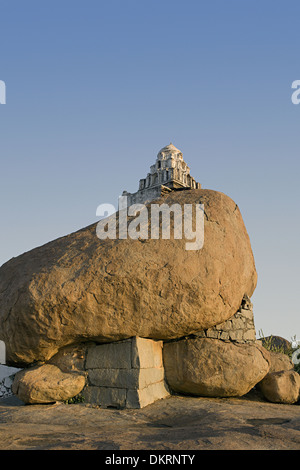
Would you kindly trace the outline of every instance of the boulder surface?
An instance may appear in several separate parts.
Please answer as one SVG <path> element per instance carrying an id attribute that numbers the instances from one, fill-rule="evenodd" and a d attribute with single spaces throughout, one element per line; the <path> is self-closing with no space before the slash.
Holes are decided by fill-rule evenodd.
<path id="1" fill-rule="evenodd" d="M 43 364 L 45 365 L 38 366 L 20 371 L 16 373 L 12 386 L 12 390 L 15 395 L 26 404 L 51 403 L 58 401 L 63 401 L 72 398 L 81 392 L 85 385 L 86 380 L 84 376 L 79 374 L 62 372 L 57 366 L 50 364 Z"/>
<path id="2" fill-rule="evenodd" d="M 287 354 L 274 352 L 272 350 L 270 351 L 269 352 L 271 361 L 269 373 L 278 372 L 285 370 L 290 370 L 294 369 L 294 365 L 292 361 L 288 355 Z"/>
<path id="3" fill-rule="evenodd" d="M 173 192 L 159 199 L 156 203 L 175 204 L 204 204 L 204 246 L 198 250 L 186 250 L 186 239 L 110 239 L 100 240 L 96 234 L 97 223 L 46 244 L 9 261 L 0 268 L 0 339 L 6 342 L 7 363 L 20 366 L 50 359 L 61 348 L 70 344 L 89 341 L 104 342 L 116 341 L 136 336 L 159 340 L 168 340 L 188 335 L 223 322 L 236 313 L 241 304 L 244 294 L 251 296 L 256 286 L 257 276 L 249 238 L 239 209 L 235 202 L 223 193 L 210 190 L 187 190 Z"/>
<path id="4" fill-rule="evenodd" d="M 185 339 L 164 344 L 163 354 L 166 380 L 170 388 L 176 392 L 192 395 L 214 397 L 242 396 L 249 392 L 253 387 L 265 377 L 269 370 L 270 364 L 270 357 L 268 351 L 259 344 L 241 344 L 208 338 L 185 338 Z"/>
<path id="5" fill-rule="evenodd" d="M 300 397 L 300 375 L 296 371 L 290 370 L 283 370 L 276 372 L 268 373 L 265 377 L 259 384 L 259 388 L 263 394 L 265 398 L 271 402 L 277 403 L 292 404 L 296 403 Z"/>

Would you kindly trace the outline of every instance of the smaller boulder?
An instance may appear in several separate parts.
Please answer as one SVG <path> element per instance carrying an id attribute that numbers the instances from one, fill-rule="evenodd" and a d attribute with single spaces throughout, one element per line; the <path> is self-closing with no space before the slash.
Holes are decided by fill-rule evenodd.
<path id="1" fill-rule="evenodd" d="M 37 404 L 52 403 L 58 401 L 64 401 L 74 397 L 81 392 L 85 385 L 86 381 L 84 375 L 73 373 L 66 373 L 61 371 L 57 366 L 50 364 L 45 364 L 43 365 L 21 370 L 15 376 L 12 386 L 12 392 L 22 401 L 27 404 Z"/>
<path id="2" fill-rule="evenodd" d="M 87 349 L 86 343 L 80 343 L 78 344 L 72 344 L 60 349 L 48 362 L 49 364 L 53 364 L 57 366 L 61 371 L 68 373 L 73 373 L 75 372 L 80 373 L 84 372 L 85 368 L 86 353 Z"/>
<path id="3" fill-rule="evenodd" d="M 241 344 L 214 339 L 195 337 L 164 344 L 163 353 L 166 379 L 170 388 L 176 392 L 199 396 L 221 397 L 242 396 L 249 392 L 269 371 L 270 356 L 268 351 L 259 344 Z"/>
<path id="4" fill-rule="evenodd" d="M 287 354 L 270 351 L 269 352 L 271 361 L 270 364 L 270 368 L 269 373 L 277 372 L 285 370 L 291 370 L 295 367 L 293 363 Z"/>
<path id="5" fill-rule="evenodd" d="M 296 372 L 292 370 L 285 370 L 277 372 L 268 373 L 265 377 L 259 384 L 259 388 L 266 399 L 271 402 L 278 403 L 292 404 L 297 402 L 300 397 L 300 375 Z"/>

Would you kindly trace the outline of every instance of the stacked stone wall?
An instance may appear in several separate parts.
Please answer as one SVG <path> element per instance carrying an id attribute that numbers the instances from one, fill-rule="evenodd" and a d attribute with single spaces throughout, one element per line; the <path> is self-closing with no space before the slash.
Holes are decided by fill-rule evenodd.
<path id="1" fill-rule="evenodd" d="M 244 296 L 241 306 L 236 314 L 226 321 L 222 323 L 210 328 L 197 333 L 197 337 L 204 337 L 236 342 L 241 343 L 251 343 L 256 341 L 256 332 L 254 323 L 253 306 L 248 296 Z"/>
<path id="2" fill-rule="evenodd" d="M 107 344 L 94 345 L 88 348 L 86 357 L 85 370 L 87 374 L 87 386 L 83 392 L 83 395 L 86 402 L 98 404 L 103 407 L 130 408 L 140 408 L 152 403 L 158 399 L 164 398 L 169 395 L 164 379 L 164 371 L 162 355 L 163 342 L 135 337 L 131 339 Z"/>

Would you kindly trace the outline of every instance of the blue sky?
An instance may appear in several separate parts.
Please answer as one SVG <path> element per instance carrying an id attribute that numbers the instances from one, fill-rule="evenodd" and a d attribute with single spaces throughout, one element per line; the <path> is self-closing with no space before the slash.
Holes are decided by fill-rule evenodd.
<path id="1" fill-rule="evenodd" d="M 300 78 L 299 53 L 299 23 L 300 5 L 298 1 L 213 0 L 209 1 L 77 0 L 1 0 L 0 48 L 1 52 L 0 80 L 4 80 L 7 88 L 7 104 L 0 106 L 0 208 L 1 220 L 0 243 L 0 265 L 15 256 L 96 221 L 96 207 L 102 203 L 115 203 L 123 190 L 136 191 L 140 177 L 145 177 L 159 150 L 170 142 L 181 149 L 194 177 L 206 188 L 225 192 L 239 205 L 251 240 L 258 273 L 258 285 L 253 298 L 256 329 L 262 329 L 265 335 L 274 334 L 290 339 L 294 334 L 300 339 L 299 266 L 300 223 L 299 218 L 299 156 L 300 106 L 291 104 L 292 82 Z"/>

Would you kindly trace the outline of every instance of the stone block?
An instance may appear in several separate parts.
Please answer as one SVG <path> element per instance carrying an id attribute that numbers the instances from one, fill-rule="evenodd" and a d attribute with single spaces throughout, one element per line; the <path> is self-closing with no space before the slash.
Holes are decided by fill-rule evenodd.
<path id="1" fill-rule="evenodd" d="M 133 388 L 138 387 L 139 379 L 139 369 L 90 369 L 88 375 L 91 385 L 99 387 L 124 388 Z"/>
<path id="2" fill-rule="evenodd" d="M 146 387 L 142 389 L 134 390 L 128 390 L 127 395 L 127 399 L 126 408 L 142 408 L 156 401 L 156 400 L 165 398 L 169 396 L 169 392 L 164 381 L 162 381 L 152 384 L 151 384 Z"/>
<path id="3" fill-rule="evenodd" d="M 88 350 L 87 354 L 86 365 L 86 369 L 131 369 L 131 340 L 125 340 L 125 341 L 96 345 L 91 346 Z"/>
<path id="4" fill-rule="evenodd" d="M 84 391 L 83 395 L 86 401 L 90 403 L 96 403 L 104 407 L 108 406 L 122 408 L 126 407 L 135 408 L 139 408 L 151 403 L 158 399 L 163 398 L 169 394 L 164 382 L 164 371 L 162 355 L 163 342 L 138 337 L 134 337 L 127 340 L 106 344 L 93 345 L 88 348 L 86 364 L 86 368 L 88 376 L 88 385 Z"/>
<path id="5" fill-rule="evenodd" d="M 245 327 L 245 320 L 242 318 L 237 317 L 233 319 L 232 320 L 232 330 L 244 329 Z"/>
<path id="6" fill-rule="evenodd" d="M 232 327 L 231 320 L 228 320 L 220 324 L 215 326 L 214 328 L 217 330 L 227 331 L 231 329 Z"/>
<path id="7" fill-rule="evenodd" d="M 140 389 L 144 389 L 144 388 L 157 383 L 163 382 L 164 378 L 164 369 L 163 367 L 157 368 L 152 368 L 144 369 L 140 369 L 139 380 L 139 384 L 138 388 Z"/>
<path id="8" fill-rule="evenodd" d="M 256 339 L 256 333 L 254 329 L 250 329 L 248 330 L 244 333 L 243 337 L 245 341 L 255 341 Z"/>
<path id="9" fill-rule="evenodd" d="M 222 331 L 220 335 L 219 339 L 224 340 L 229 340 L 229 333 L 230 332 Z"/>
<path id="10" fill-rule="evenodd" d="M 241 308 L 240 313 L 243 317 L 247 319 L 252 320 L 254 319 L 253 311 L 251 310 L 242 309 Z"/>
<path id="11" fill-rule="evenodd" d="M 213 328 L 210 328 L 206 330 L 206 336 L 210 338 L 214 338 L 217 339 L 219 335 L 219 332 Z"/>
<path id="12" fill-rule="evenodd" d="M 149 368 L 147 369 L 91 369 L 89 372 L 89 380 L 91 384 L 100 387 L 126 388 L 130 389 L 139 388 L 143 388 L 151 384 L 164 380 L 164 368 Z"/>
<path id="13" fill-rule="evenodd" d="M 82 394 L 84 396 L 85 402 L 99 405 L 104 408 L 110 407 L 121 408 L 135 408 L 133 409 L 141 408 L 150 404 L 159 399 L 165 398 L 169 395 L 169 391 L 164 381 L 161 381 L 156 383 L 150 384 L 148 386 L 141 389 L 128 389 L 124 388 L 102 387 L 92 386 L 86 387 Z"/>
<path id="14" fill-rule="evenodd" d="M 159 368 L 163 366 L 162 359 L 162 355 L 163 341 L 155 341 L 144 338 L 136 337 L 132 339 L 132 367 L 144 369 L 145 368 Z"/>
<path id="15" fill-rule="evenodd" d="M 93 386 L 89 386 L 84 390 L 82 394 L 84 398 L 86 403 L 93 403 L 101 406 L 105 408 L 108 407 L 124 408 L 126 405 L 127 390 L 125 388 L 121 389 L 122 388 L 97 387 Z"/>
<path id="16" fill-rule="evenodd" d="M 243 330 L 234 330 L 229 333 L 229 335 L 231 340 L 236 341 L 242 341 L 243 339 Z"/>

